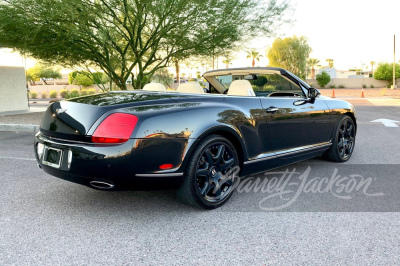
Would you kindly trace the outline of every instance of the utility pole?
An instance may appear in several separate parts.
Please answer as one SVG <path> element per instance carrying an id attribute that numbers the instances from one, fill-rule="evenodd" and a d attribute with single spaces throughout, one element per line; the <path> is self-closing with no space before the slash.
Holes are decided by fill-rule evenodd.
<path id="1" fill-rule="evenodd" d="M 394 37 L 394 55 L 393 70 L 393 84 L 392 89 L 396 89 L 397 87 L 395 83 L 395 78 L 396 80 L 395 73 L 396 60 L 395 57 L 395 42 L 396 44 L 395 39 L 395 34 Z"/>

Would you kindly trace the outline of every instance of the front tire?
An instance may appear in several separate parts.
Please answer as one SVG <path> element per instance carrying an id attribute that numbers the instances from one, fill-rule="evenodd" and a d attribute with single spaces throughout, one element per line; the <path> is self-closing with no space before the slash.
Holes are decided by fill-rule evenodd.
<path id="1" fill-rule="evenodd" d="M 233 185 L 234 180 L 231 176 L 234 171 L 239 165 L 239 159 L 235 148 L 229 140 L 219 135 L 210 135 L 199 143 L 189 160 L 185 174 L 185 178 L 181 187 L 177 192 L 178 198 L 185 203 L 197 207 L 207 209 L 214 209 L 223 205 L 231 196 L 234 190 Z"/>
<path id="2" fill-rule="evenodd" d="M 336 162 L 345 162 L 349 160 L 354 150 L 355 145 L 355 141 L 356 131 L 355 124 L 351 117 L 345 115 L 339 122 L 337 127 L 332 145 L 328 151 L 323 155 L 327 159 Z"/>

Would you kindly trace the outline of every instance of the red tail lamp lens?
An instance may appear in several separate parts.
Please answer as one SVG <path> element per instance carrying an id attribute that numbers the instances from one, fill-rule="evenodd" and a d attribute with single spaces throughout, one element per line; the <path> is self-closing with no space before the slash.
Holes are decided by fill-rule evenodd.
<path id="1" fill-rule="evenodd" d="M 162 170 L 170 169 L 174 167 L 173 166 L 172 164 L 164 164 L 162 165 L 161 165 L 158 167 Z"/>
<path id="2" fill-rule="evenodd" d="M 92 141 L 95 143 L 123 143 L 128 141 L 137 123 L 138 119 L 136 116 L 128 114 L 116 113 L 107 117 L 97 128 L 92 136 Z"/>

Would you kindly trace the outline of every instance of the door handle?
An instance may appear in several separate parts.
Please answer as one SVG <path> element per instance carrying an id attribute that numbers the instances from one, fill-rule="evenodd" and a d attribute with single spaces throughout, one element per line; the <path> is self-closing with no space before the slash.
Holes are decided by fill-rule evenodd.
<path id="1" fill-rule="evenodd" d="M 266 109 L 267 114 L 268 113 L 275 113 L 279 111 L 279 108 L 277 108 L 272 106 Z"/>

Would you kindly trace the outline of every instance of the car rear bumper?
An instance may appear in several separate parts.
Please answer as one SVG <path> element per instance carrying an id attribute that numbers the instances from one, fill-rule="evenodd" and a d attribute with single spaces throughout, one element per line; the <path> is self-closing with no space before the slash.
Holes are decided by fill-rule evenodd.
<path id="1" fill-rule="evenodd" d="M 182 161 L 185 155 L 189 140 L 185 139 L 131 139 L 125 143 L 117 145 L 110 145 L 72 142 L 65 140 L 61 140 L 48 137 L 40 132 L 35 136 L 35 142 L 34 146 L 36 159 L 39 166 L 47 173 L 56 177 L 76 183 L 99 189 L 108 190 L 143 189 L 161 189 L 179 186 L 183 179 L 183 174 L 184 168 Z M 37 151 L 37 144 L 42 142 L 46 147 L 60 150 L 62 154 L 59 168 L 47 165 L 44 161 L 44 155 L 39 158 Z M 164 164 L 172 164 L 173 168 L 166 170 L 160 170 L 159 166 Z M 68 163 L 68 159 L 71 155 L 70 163 Z M 101 184 L 108 184 L 103 187 Z"/>

